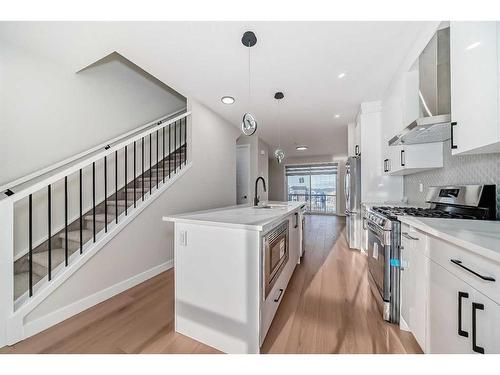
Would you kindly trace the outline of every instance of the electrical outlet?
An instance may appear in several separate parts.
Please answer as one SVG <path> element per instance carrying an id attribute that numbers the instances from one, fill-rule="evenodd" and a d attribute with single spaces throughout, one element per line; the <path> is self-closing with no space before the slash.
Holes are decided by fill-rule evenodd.
<path id="1" fill-rule="evenodd" d="M 180 246 L 187 246 L 187 231 L 185 230 L 181 230 L 179 233 L 180 237 L 179 235 Z"/>
<path id="2" fill-rule="evenodd" d="M 423 192 L 423 183 L 419 183 L 419 192 Z"/>

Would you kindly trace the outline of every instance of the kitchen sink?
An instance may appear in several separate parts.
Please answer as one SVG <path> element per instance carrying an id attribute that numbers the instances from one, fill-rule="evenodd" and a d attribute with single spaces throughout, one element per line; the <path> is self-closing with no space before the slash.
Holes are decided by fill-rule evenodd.
<path id="1" fill-rule="evenodd" d="M 255 207 L 255 206 L 252 208 L 257 209 L 272 209 L 285 208 L 289 205 L 283 204 L 268 204 L 259 206 Z"/>

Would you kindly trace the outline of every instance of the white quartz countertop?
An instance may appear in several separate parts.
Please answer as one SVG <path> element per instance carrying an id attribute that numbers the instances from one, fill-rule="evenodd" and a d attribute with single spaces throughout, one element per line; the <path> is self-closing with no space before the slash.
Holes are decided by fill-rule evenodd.
<path id="1" fill-rule="evenodd" d="M 461 219 L 420 218 L 405 216 L 399 216 L 398 218 L 401 222 L 409 225 L 424 232 L 447 241 L 461 247 L 479 254 L 483 256 L 500 262 L 500 221 L 467 220 Z"/>
<path id="2" fill-rule="evenodd" d="M 169 216 L 164 216 L 163 220 L 169 222 L 179 222 L 218 226 L 261 231 L 266 231 L 278 223 L 283 219 L 297 211 L 306 203 L 302 202 L 277 202 L 272 201 L 260 203 L 262 205 L 269 205 L 273 208 L 256 208 L 250 205 L 241 205 L 225 207 L 209 210 L 193 212 Z"/>

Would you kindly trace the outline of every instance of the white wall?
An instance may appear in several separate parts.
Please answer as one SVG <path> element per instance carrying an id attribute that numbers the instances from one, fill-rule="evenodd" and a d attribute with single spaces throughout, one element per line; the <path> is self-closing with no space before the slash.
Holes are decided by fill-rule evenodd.
<path id="1" fill-rule="evenodd" d="M 338 156 L 324 155 L 322 156 L 294 157 L 286 158 L 281 164 L 277 162 L 275 158 L 269 159 L 269 199 L 272 200 L 282 201 L 287 200 L 285 189 L 285 166 L 288 165 L 298 164 L 319 163 L 332 162 L 337 163 L 338 170 L 337 179 L 337 215 L 345 215 L 345 210 L 344 181 L 346 156 Z"/>
<path id="2" fill-rule="evenodd" d="M 185 106 L 185 99 L 171 90 L 165 85 L 116 54 L 84 71 L 77 73 L 59 61 L 51 58 L 49 50 L 43 54 L 29 50 L 4 40 L 0 40 L 0 154 L 1 165 L 0 172 L 0 185 L 6 183 L 85 150 L 123 133 Z"/>
<path id="3" fill-rule="evenodd" d="M 54 317 L 64 317 L 64 311 L 75 311 L 67 308 L 72 304 L 76 304 L 106 289 L 149 270 L 153 270 L 171 265 L 173 257 L 173 224 L 162 222 L 161 217 L 170 214 L 211 208 L 235 204 L 236 188 L 236 163 L 235 148 L 236 140 L 240 133 L 236 128 L 202 105 L 193 100 L 189 100 L 189 106 L 192 111 L 191 128 L 187 134 L 192 136 L 189 153 L 192 157 L 193 167 L 186 174 L 144 211 L 98 253 L 49 297 L 36 308 L 26 319 L 27 323 L 37 327 L 45 322 L 51 321 Z"/>

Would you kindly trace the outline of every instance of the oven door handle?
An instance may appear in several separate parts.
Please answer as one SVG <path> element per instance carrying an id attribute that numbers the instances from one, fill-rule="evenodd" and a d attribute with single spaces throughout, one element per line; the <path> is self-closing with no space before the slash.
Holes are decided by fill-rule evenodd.
<path id="1" fill-rule="evenodd" d="M 406 232 L 402 232 L 402 236 L 410 240 L 413 240 L 418 241 L 419 239 L 420 238 L 414 237 L 410 235 Z"/>

